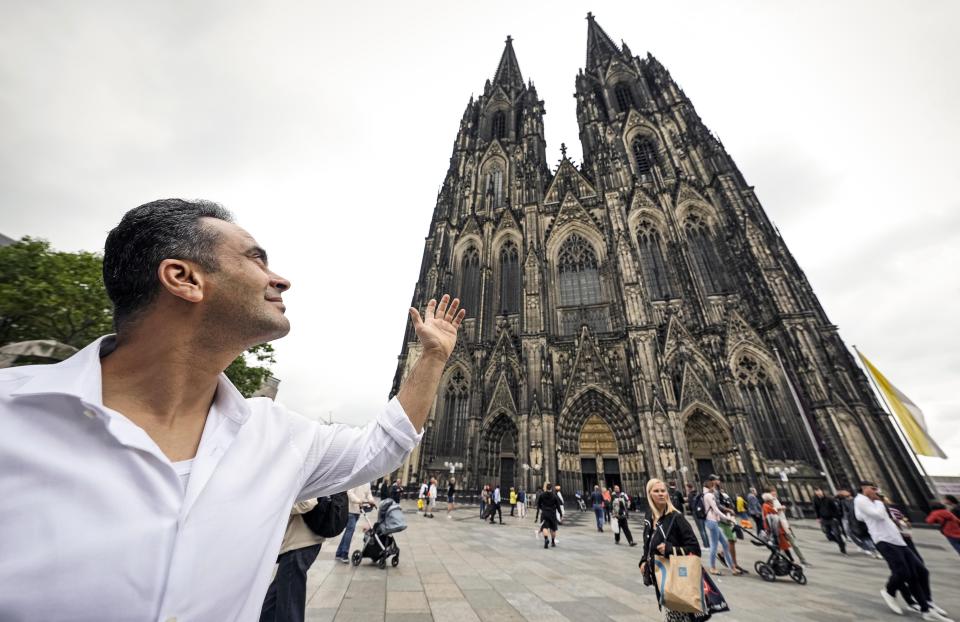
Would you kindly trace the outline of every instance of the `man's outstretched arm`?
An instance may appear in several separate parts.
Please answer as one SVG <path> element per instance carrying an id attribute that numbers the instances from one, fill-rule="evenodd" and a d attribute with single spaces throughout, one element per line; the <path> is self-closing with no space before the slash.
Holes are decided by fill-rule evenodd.
<path id="1" fill-rule="evenodd" d="M 417 432 L 421 432 L 433 403 L 445 365 L 455 345 L 458 329 L 465 315 L 465 310 L 459 308 L 459 298 L 450 302 L 450 295 L 443 295 L 438 306 L 436 299 L 430 299 L 422 319 L 417 309 L 411 307 L 409 311 L 417 336 L 423 348 L 422 354 L 416 362 L 405 380 L 397 396 L 398 400 Z"/>

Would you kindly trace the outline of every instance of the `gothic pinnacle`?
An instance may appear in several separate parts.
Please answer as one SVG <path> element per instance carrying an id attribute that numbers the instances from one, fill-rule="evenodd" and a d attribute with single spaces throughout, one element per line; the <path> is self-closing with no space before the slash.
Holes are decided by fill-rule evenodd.
<path id="1" fill-rule="evenodd" d="M 523 89 L 524 83 L 517 59 L 512 44 L 512 38 L 509 34 L 505 41 L 505 47 L 498 65 L 493 81 L 493 85 L 500 85 L 507 89 L 514 88 Z"/>

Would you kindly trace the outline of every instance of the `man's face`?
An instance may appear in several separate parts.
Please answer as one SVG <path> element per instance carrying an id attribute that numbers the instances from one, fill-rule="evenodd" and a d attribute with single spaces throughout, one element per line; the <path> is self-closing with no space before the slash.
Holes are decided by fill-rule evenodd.
<path id="1" fill-rule="evenodd" d="M 614 488 L 614 492 L 618 494 L 620 493 L 620 487 L 617 485 L 615 485 Z"/>
<path id="2" fill-rule="evenodd" d="M 868 485 L 861 487 L 861 492 L 870 499 L 875 500 L 879 498 L 879 490 L 876 486 Z"/>
<path id="3" fill-rule="evenodd" d="M 268 266 L 266 253 L 246 231 L 235 224 L 216 219 L 204 218 L 202 224 L 215 230 L 221 236 L 216 249 L 219 270 L 208 275 L 204 295 L 206 311 L 205 320 L 217 335 L 231 341 L 239 340 L 251 346 L 283 337 L 289 332 L 290 326 L 281 297 L 291 286 L 290 282 L 271 271 Z"/>

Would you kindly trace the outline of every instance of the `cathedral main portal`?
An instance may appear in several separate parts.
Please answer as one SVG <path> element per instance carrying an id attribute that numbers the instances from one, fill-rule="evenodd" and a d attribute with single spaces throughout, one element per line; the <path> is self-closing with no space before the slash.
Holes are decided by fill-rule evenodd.
<path id="1" fill-rule="evenodd" d="M 582 489 L 586 494 L 597 484 L 610 488 L 621 483 L 619 457 L 616 440 L 610 427 L 597 415 L 591 415 L 582 428 L 579 440 L 579 450 L 582 480 Z"/>

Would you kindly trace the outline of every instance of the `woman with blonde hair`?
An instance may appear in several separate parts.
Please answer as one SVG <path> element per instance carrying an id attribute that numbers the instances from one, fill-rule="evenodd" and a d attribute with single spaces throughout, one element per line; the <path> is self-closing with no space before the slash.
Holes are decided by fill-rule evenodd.
<path id="1" fill-rule="evenodd" d="M 644 519 L 643 544 L 643 554 L 640 561 L 640 569 L 645 585 L 653 585 L 657 593 L 659 604 L 659 590 L 657 586 L 653 569 L 653 559 L 656 554 L 666 557 L 675 554 L 701 556 L 701 549 L 693 530 L 683 515 L 673 506 L 666 484 L 658 479 L 652 479 L 647 482 L 646 491 L 649 509 Z M 691 621 L 695 619 L 693 614 L 674 611 L 667 609 L 667 622 Z"/>

